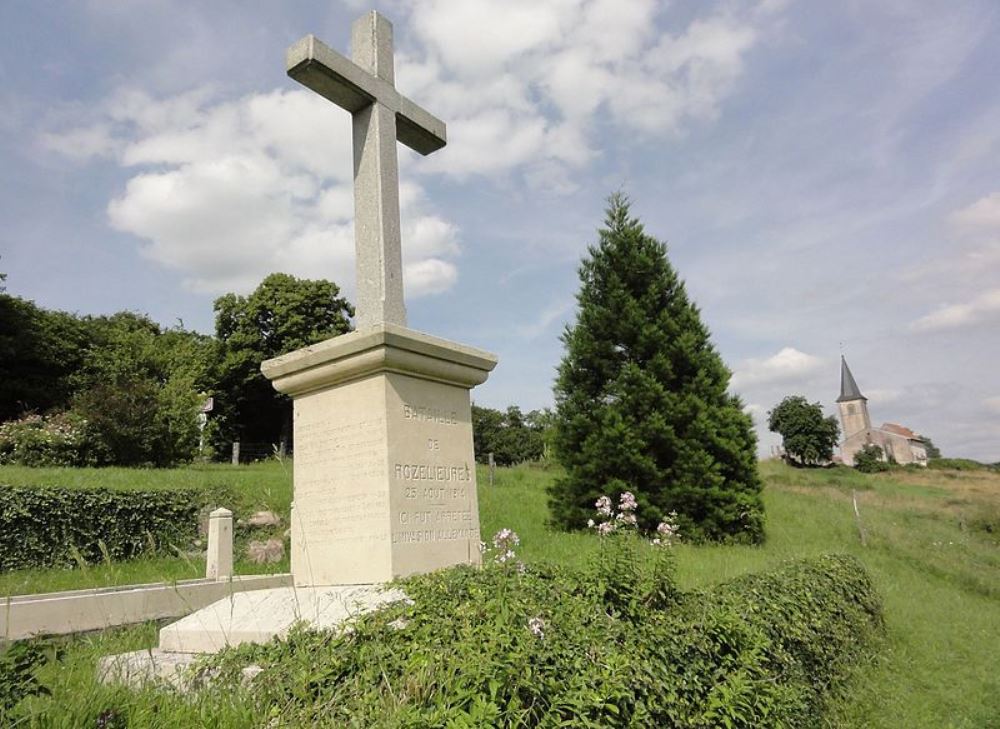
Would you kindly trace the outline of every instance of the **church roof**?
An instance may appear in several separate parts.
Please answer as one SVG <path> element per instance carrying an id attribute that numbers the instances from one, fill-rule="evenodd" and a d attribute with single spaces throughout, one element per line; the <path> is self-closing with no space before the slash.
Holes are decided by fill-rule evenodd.
<path id="1" fill-rule="evenodd" d="M 841 402 L 857 400 L 868 400 L 861 393 L 843 355 L 842 354 L 841 383 L 841 393 L 836 402 Z"/>
<path id="2" fill-rule="evenodd" d="M 881 430 L 897 434 L 912 440 L 922 440 L 921 436 L 910 429 L 904 426 L 898 424 L 886 422 L 882 425 Z"/>

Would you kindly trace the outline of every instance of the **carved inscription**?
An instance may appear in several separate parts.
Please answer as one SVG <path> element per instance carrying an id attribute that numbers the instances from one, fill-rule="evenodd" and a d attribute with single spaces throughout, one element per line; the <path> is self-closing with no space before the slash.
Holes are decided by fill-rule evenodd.
<path id="1" fill-rule="evenodd" d="M 471 478 L 471 470 L 467 464 L 459 465 L 418 464 L 414 463 L 404 464 L 396 463 L 394 469 L 396 478 L 405 481 L 423 481 L 468 482 Z"/>
<path id="2" fill-rule="evenodd" d="M 349 423 L 333 418 L 319 418 L 296 424 L 296 467 L 295 480 L 297 517 L 303 525 L 305 548 L 312 539 L 324 543 L 343 542 L 379 542 L 389 539 L 390 526 L 386 519 L 389 509 L 389 494 L 379 483 L 384 476 L 387 450 L 385 440 L 385 418 L 374 417 Z"/>
<path id="3" fill-rule="evenodd" d="M 432 406 L 422 405 L 414 405 L 404 402 L 402 406 L 404 419 L 414 421 L 436 423 L 446 425 L 457 425 L 458 421 L 457 419 L 458 415 L 456 411 Z"/>
<path id="4" fill-rule="evenodd" d="M 416 449 L 399 454 L 400 458 L 393 463 L 390 472 L 394 478 L 394 491 L 404 497 L 393 522 L 392 540 L 394 544 L 417 544 L 441 542 L 480 541 L 478 516 L 473 514 L 473 501 L 469 489 L 475 481 L 475 474 L 467 461 L 456 463 L 456 456 L 461 457 L 462 450 L 455 447 L 457 435 L 445 432 L 436 426 L 454 427 L 459 425 L 459 411 L 450 407 L 417 402 L 402 402 L 403 423 L 423 436 L 418 441 L 422 456 Z"/>

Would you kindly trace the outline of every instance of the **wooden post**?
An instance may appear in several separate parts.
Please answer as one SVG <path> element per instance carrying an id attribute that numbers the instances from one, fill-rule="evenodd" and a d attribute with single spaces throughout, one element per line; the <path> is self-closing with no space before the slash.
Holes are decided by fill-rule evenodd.
<path id="1" fill-rule="evenodd" d="M 494 485 L 495 469 L 495 464 L 494 455 L 491 451 L 488 455 L 489 477 L 489 484 L 491 487 Z"/>
<path id="2" fill-rule="evenodd" d="M 862 523 L 856 496 L 856 492 L 852 489 L 852 499 L 854 512 L 860 539 L 861 545 L 866 547 L 866 533 Z"/>
<path id="3" fill-rule="evenodd" d="M 232 465 L 239 465 L 240 461 L 240 441 L 234 441 L 232 445 Z"/>

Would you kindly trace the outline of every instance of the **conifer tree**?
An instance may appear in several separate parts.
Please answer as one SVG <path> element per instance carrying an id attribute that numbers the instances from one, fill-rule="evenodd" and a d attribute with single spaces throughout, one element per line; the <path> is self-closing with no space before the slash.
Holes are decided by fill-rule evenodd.
<path id="1" fill-rule="evenodd" d="M 664 245 L 645 233 L 640 221 L 630 216 L 628 199 L 617 193 L 610 198 L 605 225 L 581 266 L 577 321 L 563 335 L 565 353 L 555 385 L 556 419 L 555 450 L 567 473 L 550 488 L 550 504 L 554 524 L 571 530 L 585 526 L 598 497 L 630 491 L 637 496 L 639 525 L 649 530 L 675 510 L 683 537 L 693 541 L 708 540 L 758 542 L 763 538 L 763 510 L 756 464 L 756 436 L 738 398 L 726 392 L 731 374 L 712 345 L 709 333 L 668 259 Z"/>

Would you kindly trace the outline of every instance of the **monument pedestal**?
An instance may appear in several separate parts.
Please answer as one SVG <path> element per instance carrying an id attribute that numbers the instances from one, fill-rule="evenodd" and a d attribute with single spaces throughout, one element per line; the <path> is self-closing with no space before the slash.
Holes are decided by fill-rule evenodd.
<path id="1" fill-rule="evenodd" d="M 478 564 L 480 541 L 469 389 L 484 382 L 497 361 L 494 355 L 388 323 L 343 335 L 263 363 L 262 370 L 276 388 L 294 399 L 294 508 L 292 516 L 292 570 L 296 586 L 311 586 L 377 583 L 458 564 Z"/>

